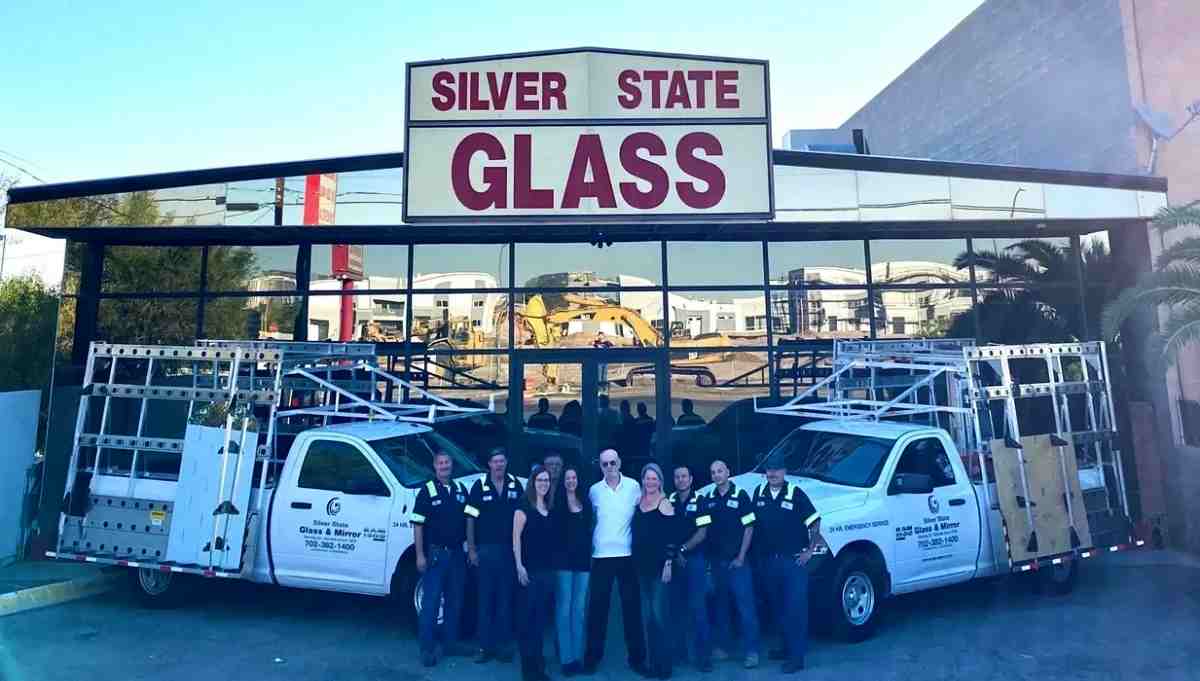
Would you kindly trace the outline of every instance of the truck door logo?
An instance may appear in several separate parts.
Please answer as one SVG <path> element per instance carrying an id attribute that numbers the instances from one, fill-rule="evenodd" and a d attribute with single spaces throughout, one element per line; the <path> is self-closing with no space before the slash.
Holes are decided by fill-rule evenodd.
<path id="1" fill-rule="evenodd" d="M 340 512 L 341 508 L 339 498 L 334 497 L 327 503 L 326 508 L 327 514 L 330 516 L 336 516 Z"/>
<path id="2" fill-rule="evenodd" d="M 934 495 L 930 495 L 927 500 L 930 513 L 937 514 L 940 508 L 940 504 L 938 500 Z"/>

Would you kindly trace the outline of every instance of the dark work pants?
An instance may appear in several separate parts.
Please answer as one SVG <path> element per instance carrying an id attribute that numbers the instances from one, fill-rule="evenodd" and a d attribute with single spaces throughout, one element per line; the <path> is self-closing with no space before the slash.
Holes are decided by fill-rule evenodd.
<path id="1" fill-rule="evenodd" d="M 684 660 L 688 658 L 690 640 L 693 661 L 699 664 L 710 660 L 712 647 L 707 602 L 708 581 L 706 557 L 700 553 L 686 556 L 686 564 L 680 569 L 677 562 L 670 588 L 671 596 L 671 607 L 675 624 L 671 627 L 677 659 Z"/>
<path id="2" fill-rule="evenodd" d="M 513 628 L 513 598 L 515 586 L 515 567 L 511 545 L 487 544 L 478 546 L 477 551 L 479 559 L 478 580 L 478 614 L 477 637 L 481 649 L 495 653 L 510 642 Z"/>
<path id="3" fill-rule="evenodd" d="M 603 657 L 613 582 L 618 580 L 620 594 L 624 634 L 628 655 L 628 662 L 631 667 L 641 667 L 645 661 L 642 619 L 636 573 L 632 557 L 593 558 L 590 585 L 590 596 L 587 617 L 587 641 L 584 665 L 597 665 Z"/>
<path id="4" fill-rule="evenodd" d="M 661 582 L 661 572 L 657 574 L 639 574 L 640 603 L 643 616 L 647 655 L 646 666 L 653 676 L 663 677 L 671 673 L 673 655 L 669 631 L 672 624 L 669 611 L 670 585 Z"/>
<path id="5" fill-rule="evenodd" d="M 736 612 L 742 639 L 744 655 L 759 655 L 759 629 L 751 569 L 747 564 L 736 568 L 727 560 L 713 561 L 712 568 L 715 588 L 714 619 L 713 627 L 714 637 L 722 646 L 730 646 L 733 638 L 730 630 L 731 620 L 731 610 Z"/>
<path id="6" fill-rule="evenodd" d="M 766 558 L 763 563 L 764 574 L 773 603 L 771 610 L 775 617 L 776 626 L 784 641 L 789 660 L 803 664 L 807 650 L 808 628 L 808 575 L 806 567 L 797 565 L 793 556 L 777 555 Z"/>
<path id="7" fill-rule="evenodd" d="M 545 633 L 553 617 L 553 599 L 556 577 L 554 571 L 547 570 L 529 572 L 529 585 L 519 588 L 520 603 L 517 627 L 520 638 L 520 650 L 523 675 L 526 679 L 544 672 L 545 664 L 543 649 Z"/>
<path id="8" fill-rule="evenodd" d="M 418 636 L 422 653 L 433 653 L 437 644 L 436 625 L 439 608 L 444 607 L 442 639 L 445 644 L 452 646 L 458 639 L 465 580 L 465 557 L 461 548 L 432 547 L 426 554 L 427 567 L 422 577 L 422 593 L 421 610 L 418 626 Z"/>

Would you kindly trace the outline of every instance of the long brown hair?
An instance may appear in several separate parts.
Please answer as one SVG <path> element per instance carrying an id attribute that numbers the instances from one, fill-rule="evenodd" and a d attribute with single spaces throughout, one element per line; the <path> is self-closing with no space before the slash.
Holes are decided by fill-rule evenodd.
<path id="1" fill-rule="evenodd" d="M 537 503 L 536 480 L 539 475 L 544 473 L 550 478 L 549 483 L 549 488 L 546 495 L 545 500 L 547 511 L 551 510 L 554 504 L 555 488 L 553 477 L 545 467 L 541 464 L 536 464 L 532 467 L 525 493 L 527 501 L 533 509 L 537 509 Z"/>

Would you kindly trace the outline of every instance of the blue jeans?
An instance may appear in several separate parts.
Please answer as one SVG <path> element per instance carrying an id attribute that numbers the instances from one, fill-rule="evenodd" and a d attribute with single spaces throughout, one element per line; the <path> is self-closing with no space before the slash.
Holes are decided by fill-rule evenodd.
<path id="1" fill-rule="evenodd" d="M 585 652 L 585 641 L 586 627 L 585 616 L 590 572 L 558 571 L 556 575 L 557 579 L 557 586 L 555 598 L 557 638 L 561 665 L 565 665 L 575 662 L 582 663 Z"/>
<path id="2" fill-rule="evenodd" d="M 775 615 L 776 625 L 783 638 L 789 659 L 794 662 L 803 663 L 807 650 L 808 628 L 808 573 L 806 567 L 797 565 L 793 556 L 772 556 L 764 560 L 764 575 L 769 592 L 775 600 L 772 610 Z"/>
<path id="3" fill-rule="evenodd" d="M 439 606 L 444 605 L 442 640 L 447 644 L 454 644 L 458 639 L 465 580 L 465 557 L 461 549 L 441 547 L 432 549 L 426 553 L 427 568 L 422 576 L 422 590 L 421 611 L 418 624 L 418 637 L 422 653 L 432 653 L 436 647 L 436 625 Z"/>
<path id="4" fill-rule="evenodd" d="M 511 545 L 488 544 L 476 547 L 479 560 L 478 579 L 478 613 L 477 636 L 481 649 L 494 653 L 511 641 L 514 621 L 513 616 L 513 598 L 515 586 L 515 565 Z"/>
<path id="5" fill-rule="evenodd" d="M 714 637 L 724 645 L 730 645 L 733 638 L 730 631 L 731 615 L 730 601 L 737 614 L 745 655 L 760 654 L 759 631 L 751 570 L 750 566 L 733 567 L 729 561 L 722 560 L 713 563 L 713 574 L 715 591 L 714 616 Z"/>
<path id="6" fill-rule="evenodd" d="M 645 640 L 647 654 L 646 665 L 651 675 L 661 677 L 671 673 L 673 655 L 671 650 L 669 629 L 671 625 L 669 612 L 669 584 L 662 583 L 660 571 L 648 574 L 644 573 L 638 575 L 638 582 Z"/>
<path id="7" fill-rule="evenodd" d="M 552 618 L 552 601 L 554 594 L 555 576 L 552 570 L 538 570 L 529 572 L 529 585 L 520 588 L 521 604 L 517 629 L 520 636 L 520 645 L 522 669 L 527 672 L 537 672 L 544 671 L 544 660 L 543 649 L 545 630 Z"/>
<path id="8" fill-rule="evenodd" d="M 686 558 L 686 564 L 680 569 L 676 570 L 676 575 L 671 584 L 672 611 L 677 623 L 674 629 L 674 637 L 676 657 L 681 660 L 688 659 L 689 635 L 692 649 L 692 658 L 697 664 L 711 660 L 711 636 L 707 604 L 707 558 L 702 554 L 689 554 Z"/>

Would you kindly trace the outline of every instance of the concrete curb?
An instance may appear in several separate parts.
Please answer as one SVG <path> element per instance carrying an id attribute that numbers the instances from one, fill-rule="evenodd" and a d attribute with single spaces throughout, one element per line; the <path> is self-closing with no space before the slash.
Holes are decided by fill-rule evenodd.
<path id="1" fill-rule="evenodd" d="M 76 579 L 34 587 L 0 595 L 0 617 L 11 615 L 27 611 L 80 599 L 109 591 L 119 584 L 122 576 L 120 572 L 107 572 L 95 576 Z"/>

